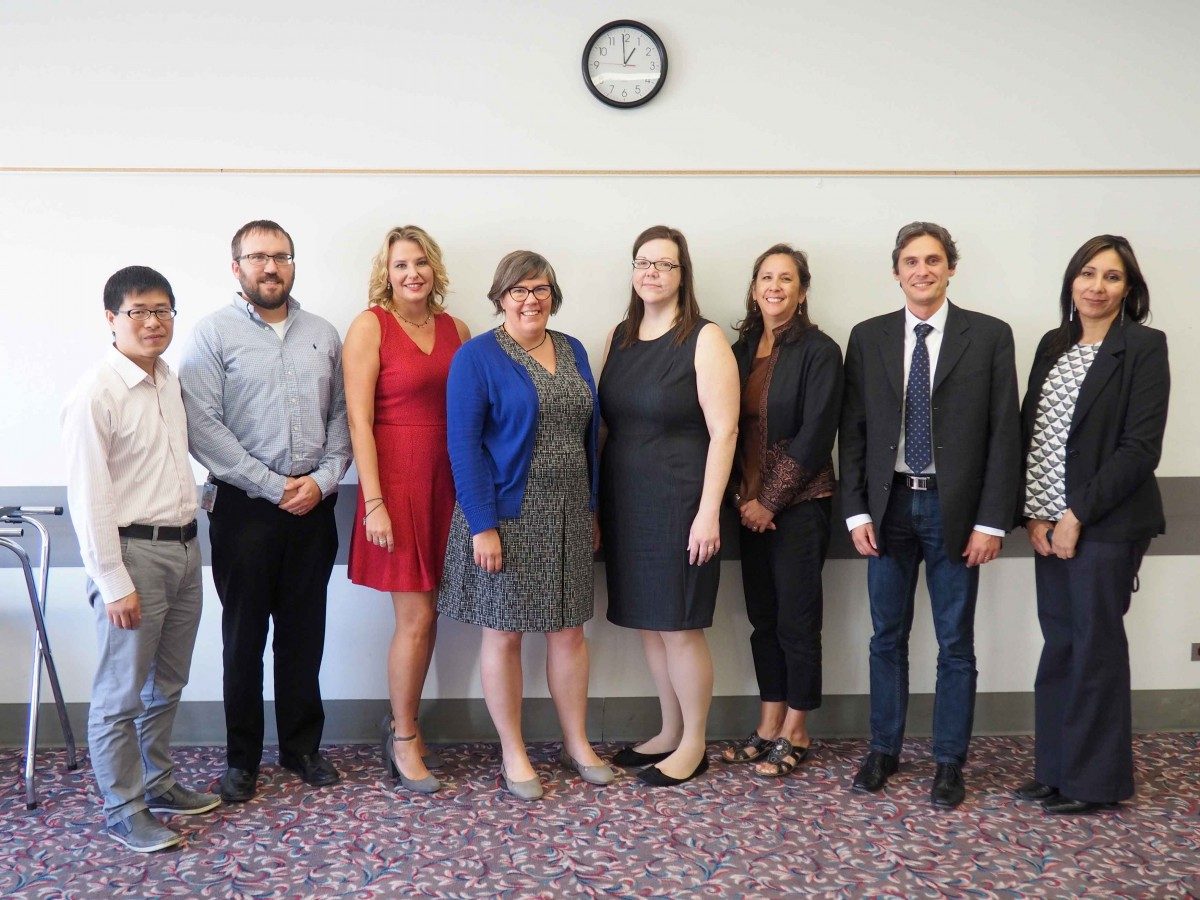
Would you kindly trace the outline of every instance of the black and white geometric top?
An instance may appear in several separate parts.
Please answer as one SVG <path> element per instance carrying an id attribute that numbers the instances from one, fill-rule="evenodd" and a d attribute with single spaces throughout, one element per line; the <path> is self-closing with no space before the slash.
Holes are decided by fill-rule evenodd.
<path id="1" fill-rule="evenodd" d="M 1066 510 L 1065 485 L 1066 444 L 1079 391 L 1099 345 L 1076 344 L 1061 356 L 1048 375 L 1039 399 L 1031 445 L 1027 458 L 1026 489 L 1024 511 L 1026 517 L 1057 522 Z"/>

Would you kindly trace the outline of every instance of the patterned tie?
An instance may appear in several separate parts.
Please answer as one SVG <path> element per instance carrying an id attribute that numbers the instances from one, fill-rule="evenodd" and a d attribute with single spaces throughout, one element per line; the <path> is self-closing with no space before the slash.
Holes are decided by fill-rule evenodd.
<path id="1" fill-rule="evenodd" d="M 932 461 L 930 383 L 930 360 L 925 341 L 927 336 L 934 329 L 928 323 L 922 323 L 915 326 L 916 341 L 911 361 L 905 401 L 904 426 L 905 446 L 904 461 L 914 474 L 919 474 L 929 467 Z"/>

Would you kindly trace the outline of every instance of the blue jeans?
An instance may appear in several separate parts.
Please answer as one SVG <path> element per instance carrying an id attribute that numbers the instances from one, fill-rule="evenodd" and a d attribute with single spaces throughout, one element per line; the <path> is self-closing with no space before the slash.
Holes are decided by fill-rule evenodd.
<path id="1" fill-rule="evenodd" d="M 973 628 L 979 569 L 966 567 L 961 557 L 947 558 L 937 490 L 917 491 L 896 484 L 881 525 L 884 554 L 868 560 L 868 588 L 874 633 L 870 643 L 871 749 L 898 757 L 902 748 L 908 704 L 908 651 L 919 565 L 924 560 L 936 636 L 939 647 L 933 723 L 933 751 L 936 762 L 962 765 L 966 757 L 972 729 L 977 676 Z"/>

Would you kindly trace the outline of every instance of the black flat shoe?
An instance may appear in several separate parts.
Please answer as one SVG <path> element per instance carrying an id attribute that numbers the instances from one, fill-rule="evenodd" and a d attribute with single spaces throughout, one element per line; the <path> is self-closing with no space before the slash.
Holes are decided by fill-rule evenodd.
<path id="1" fill-rule="evenodd" d="M 873 793 L 878 791 L 885 786 L 889 777 L 898 771 L 899 761 L 898 757 L 877 751 L 870 751 L 853 780 L 852 787 L 853 791 Z"/>
<path id="2" fill-rule="evenodd" d="M 1025 801 L 1040 802 L 1049 800 L 1060 795 L 1056 788 L 1031 779 L 1013 790 L 1013 795 L 1019 799 Z"/>
<path id="3" fill-rule="evenodd" d="M 674 750 L 661 753 L 640 753 L 631 746 L 627 746 L 618 751 L 612 758 L 612 764 L 627 768 L 634 768 L 647 766 L 661 761 L 673 754 Z"/>
<path id="4" fill-rule="evenodd" d="M 936 770 L 935 778 L 931 793 L 931 801 L 934 806 L 947 809 L 955 808 L 963 802 L 966 792 L 960 766 L 953 764 L 944 764 L 938 763 Z"/>
<path id="5" fill-rule="evenodd" d="M 635 776 L 647 785 L 658 787 L 678 786 L 697 777 L 707 771 L 709 764 L 706 752 L 692 773 L 683 778 L 675 778 L 664 773 L 655 766 L 650 766 L 639 771 Z"/>
<path id="6" fill-rule="evenodd" d="M 257 773 L 229 766 L 221 779 L 219 789 L 220 798 L 227 803 L 239 803 L 246 802 L 252 799 L 256 792 L 256 783 Z"/>
<path id="7" fill-rule="evenodd" d="M 1116 808 L 1117 804 L 1113 803 L 1103 803 L 1075 800 L 1064 796 L 1060 794 L 1043 802 L 1042 807 L 1047 813 L 1059 815 L 1084 814 L 1095 812 L 1100 810 Z"/>
<path id="8" fill-rule="evenodd" d="M 324 787 L 336 784 L 341 780 L 340 774 L 330 761 L 319 750 L 313 753 L 292 757 L 280 756 L 280 766 L 296 774 L 307 784 L 313 787 Z"/>

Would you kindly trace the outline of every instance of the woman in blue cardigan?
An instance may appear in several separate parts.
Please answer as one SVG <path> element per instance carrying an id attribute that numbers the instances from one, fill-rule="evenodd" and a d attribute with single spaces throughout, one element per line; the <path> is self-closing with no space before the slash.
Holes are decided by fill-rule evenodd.
<path id="1" fill-rule="evenodd" d="M 587 740 L 585 726 L 588 677 L 588 652 L 582 626 L 593 614 L 593 557 L 599 538 L 595 517 L 597 477 L 596 450 L 599 417 L 594 382 L 584 347 L 574 338 L 546 328 L 550 315 L 559 309 L 563 297 L 551 265 L 541 255 L 515 250 L 500 261 L 488 295 L 504 322 L 463 345 L 452 361 L 447 390 L 447 436 L 457 496 L 438 601 L 439 613 L 482 627 L 481 674 L 485 699 L 501 741 L 503 784 L 521 800 L 539 800 L 543 790 L 526 752 L 521 729 L 522 680 L 521 648 L 524 632 L 539 632 L 547 635 L 547 678 L 563 732 L 561 763 L 594 785 L 611 783 L 616 774 L 598 758 Z"/>

